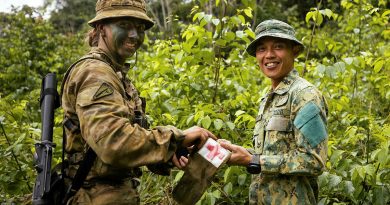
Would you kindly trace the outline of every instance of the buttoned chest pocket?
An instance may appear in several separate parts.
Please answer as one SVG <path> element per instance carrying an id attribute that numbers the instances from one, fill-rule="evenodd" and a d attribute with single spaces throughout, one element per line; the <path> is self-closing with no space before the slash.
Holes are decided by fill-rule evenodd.
<path id="1" fill-rule="evenodd" d="M 276 96 L 274 100 L 274 104 L 270 111 L 271 113 L 270 117 L 266 126 L 266 130 L 269 131 L 274 131 L 287 132 L 292 131 L 292 129 L 290 117 L 290 111 L 289 102 L 288 104 L 289 96 L 287 92 L 285 95 Z"/>
<path id="2" fill-rule="evenodd" d="M 272 116 L 269 120 L 266 127 L 266 131 L 275 131 L 284 132 L 288 132 L 292 131 L 292 128 L 290 118 L 288 117 L 276 115 L 274 116 Z"/>
<path id="3" fill-rule="evenodd" d="M 291 147 L 294 143 L 294 137 L 292 133 L 292 124 L 290 118 L 286 116 L 278 115 L 272 115 L 267 124 L 265 129 L 266 131 L 266 135 L 264 145 L 264 151 L 266 151 L 266 153 L 271 153 L 275 154 L 283 152 Z"/>
<path id="4" fill-rule="evenodd" d="M 287 103 L 289 99 L 289 94 L 287 93 L 283 95 L 280 95 L 276 96 L 274 102 L 275 102 L 274 104 L 274 108 L 279 108 L 277 109 L 285 108 L 286 110 L 286 107 L 288 103 Z"/>

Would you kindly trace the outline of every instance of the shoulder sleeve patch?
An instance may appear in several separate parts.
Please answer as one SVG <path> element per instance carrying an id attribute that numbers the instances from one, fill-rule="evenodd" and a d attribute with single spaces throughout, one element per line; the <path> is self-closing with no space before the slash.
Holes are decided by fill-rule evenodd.
<path id="1" fill-rule="evenodd" d="M 111 86 L 106 83 L 103 83 L 96 92 L 93 97 L 93 100 L 96 100 L 103 97 L 108 96 L 112 94 L 113 94 L 113 90 Z"/>
<path id="2" fill-rule="evenodd" d="M 320 110 L 318 106 L 313 102 L 309 102 L 300 109 L 297 115 L 294 120 L 294 125 L 298 128 L 309 143 L 311 147 L 315 147 L 325 139 L 326 139 L 327 135 L 326 126 L 320 115 Z"/>

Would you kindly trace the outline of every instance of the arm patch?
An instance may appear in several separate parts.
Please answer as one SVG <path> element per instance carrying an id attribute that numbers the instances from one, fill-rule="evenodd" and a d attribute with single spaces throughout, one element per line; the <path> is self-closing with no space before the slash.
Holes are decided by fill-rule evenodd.
<path id="1" fill-rule="evenodd" d="M 113 90 L 107 83 L 103 83 L 96 92 L 93 97 L 93 100 L 96 100 L 103 97 L 113 94 Z"/>
<path id="2" fill-rule="evenodd" d="M 320 115 L 320 110 L 318 106 L 313 102 L 309 102 L 301 108 L 298 113 L 294 120 L 294 125 L 298 128 L 309 143 L 311 147 L 315 147 L 325 139 L 326 139 L 327 135 L 326 126 Z"/>

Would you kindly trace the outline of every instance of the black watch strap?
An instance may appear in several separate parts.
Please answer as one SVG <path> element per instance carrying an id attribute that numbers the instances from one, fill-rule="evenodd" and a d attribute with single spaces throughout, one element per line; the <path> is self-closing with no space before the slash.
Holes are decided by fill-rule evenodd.
<path id="1" fill-rule="evenodd" d="M 259 174 L 261 171 L 260 158 L 260 154 L 253 154 L 250 162 L 247 166 L 246 169 L 247 167 L 247 172 L 251 174 Z"/>

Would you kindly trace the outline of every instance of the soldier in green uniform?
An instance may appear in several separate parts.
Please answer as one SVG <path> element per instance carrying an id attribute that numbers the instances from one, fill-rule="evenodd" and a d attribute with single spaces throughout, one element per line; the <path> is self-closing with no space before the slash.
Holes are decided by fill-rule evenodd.
<path id="1" fill-rule="evenodd" d="M 247 166 L 247 171 L 253 174 L 249 194 L 249 204 L 268 204 L 280 205 L 289 204 L 310 205 L 317 204 L 319 187 L 317 181 L 317 176 L 323 172 L 327 158 L 327 132 L 326 127 L 327 105 L 323 96 L 312 84 L 300 77 L 294 67 L 294 60 L 303 49 L 303 44 L 296 39 L 294 29 L 286 23 L 278 20 L 267 20 L 260 23 L 255 30 L 256 38 L 249 45 L 246 50 L 250 55 L 255 57 L 263 74 L 270 79 L 272 84 L 270 90 L 261 100 L 253 136 L 254 144 L 254 152 L 252 153 L 240 146 L 221 140 L 221 145 L 232 152 L 229 164 Z"/>
<path id="2" fill-rule="evenodd" d="M 153 26 L 153 21 L 146 15 L 145 0 L 98 0 L 96 6 L 96 16 L 88 22 L 93 29 L 89 34 L 90 52 L 72 65 L 68 70 L 64 78 L 61 91 L 66 137 L 65 152 L 70 165 L 67 174 L 70 178 L 75 176 L 76 171 L 83 159 L 87 149 L 91 148 L 97 156 L 80 190 L 69 200 L 67 204 L 91 204 L 95 205 L 106 204 L 140 204 L 139 195 L 137 191 L 138 179 L 141 173 L 139 167 L 147 165 L 151 171 L 158 172 L 161 164 L 165 165 L 171 162 L 180 168 L 186 164 L 185 158 L 177 159 L 175 153 L 178 148 L 191 146 L 196 142 L 204 143 L 208 137 L 216 138 L 213 134 L 203 128 L 195 127 L 182 131 L 172 126 L 158 126 L 152 129 L 146 129 L 144 109 L 145 104 L 126 74 L 129 68 L 125 64 L 126 58 L 132 56 L 141 45 L 144 39 L 145 31 Z"/>

